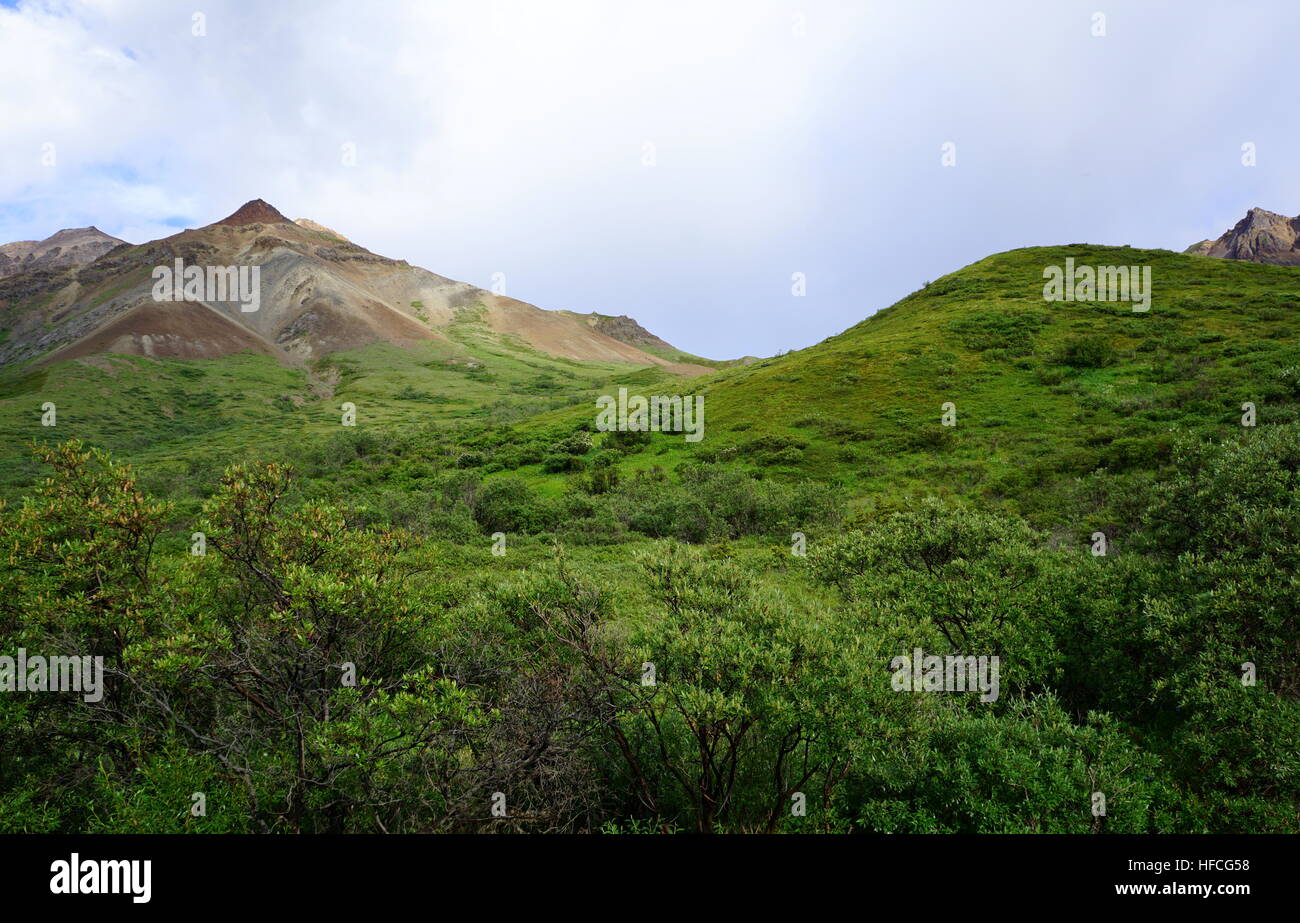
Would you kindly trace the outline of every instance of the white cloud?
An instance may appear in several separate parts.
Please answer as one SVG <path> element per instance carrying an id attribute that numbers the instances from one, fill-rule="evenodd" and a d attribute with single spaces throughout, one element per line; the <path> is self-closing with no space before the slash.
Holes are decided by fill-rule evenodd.
<path id="1" fill-rule="evenodd" d="M 542 306 L 629 313 L 682 348 L 722 356 L 803 346 L 843 329 L 922 283 L 1001 248 L 1078 240 L 1175 246 L 1220 230 L 1248 204 L 1300 211 L 1287 153 L 1297 145 L 1285 42 L 1298 11 L 1279 1 L 1222 12 L 1212 4 L 1112 3 L 1104 40 L 1088 35 L 1093 7 L 1082 0 L 878 3 L 660 0 L 652 4 L 588 2 L 196 2 L 206 16 L 207 36 L 191 35 L 191 6 L 139 0 L 24 2 L 18 11 L 0 8 L 0 238 L 42 237 L 63 226 L 94 224 L 129 239 L 168 234 L 175 218 L 194 224 L 217 220 L 251 197 L 263 197 L 292 217 L 313 217 L 376 251 L 481 285 L 504 270 L 513 294 Z M 1235 152 L 1246 137 L 1261 143 L 1261 167 L 1252 173 L 1235 165 Z M 958 142 L 959 167 L 939 169 L 939 143 Z M 792 271 L 808 273 L 808 298 L 789 298 Z M 40 163 L 46 141 L 56 143 L 57 167 Z M 340 162 L 345 143 L 356 144 L 356 167 Z M 642 167 L 644 144 L 654 144 L 655 167 Z"/>

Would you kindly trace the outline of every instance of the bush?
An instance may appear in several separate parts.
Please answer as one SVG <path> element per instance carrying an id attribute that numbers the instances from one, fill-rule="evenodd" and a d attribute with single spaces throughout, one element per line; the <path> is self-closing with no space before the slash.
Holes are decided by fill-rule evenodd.
<path id="1" fill-rule="evenodd" d="M 553 451 L 560 453 L 574 455 L 583 455 L 592 449 L 592 438 L 590 433 L 583 431 L 579 431 L 554 444 Z"/>
<path id="2" fill-rule="evenodd" d="M 508 476 L 488 480 L 478 492 L 473 507 L 474 518 L 485 533 L 533 533 L 549 527 L 553 518 L 523 480 Z"/>
<path id="3" fill-rule="evenodd" d="M 1102 335 L 1071 336 L 1063 343 L 1058 356 L 1058 363 L 1074 368 L 1087 369 L 1103 368 L 1114 362 L 1116 354 L 1108 339 Z"/>
<path id="4" fill-rule="evenodd" d="M 579 455 L 559 454 L 548 454 L 542 461 L 543 470 L 549 473 L 561 473 L 583 471 L 586 467 L 586 460 Z"/>
<path id="5" fill-rule="evenodd" d="M 606 432 L 602 446 L 609 449 L 617 450 L 625 454 L 631 454 L 641 451 L 650 444 L 652 434 L 648 431 L 614 431 Z"/>
<path id="6" fill-rule="evenodd" d="M 1036 313 L 985 310 L 975 312 L 948 322 L 944 329 L 956 334 L 962 345 L 969 349 L 977 351 L 996 351 L 1001 354 L 996 358 L 1008 359 L 1031 352 L 1035 334 L 1045 321 L 1043 315 Z"/>

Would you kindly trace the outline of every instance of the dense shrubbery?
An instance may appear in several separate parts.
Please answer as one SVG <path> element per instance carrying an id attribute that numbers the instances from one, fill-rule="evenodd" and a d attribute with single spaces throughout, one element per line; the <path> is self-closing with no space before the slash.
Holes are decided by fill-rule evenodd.
<path id="1" fill-rule="evenodd" d="M 946 323 L 945 329 L 955 334 L 959 342 L 967 348 L 979 351 L 1003 351 L 1011 358 L 1031 351 L 1035 334 L 1046 320 L 1042 314 L 1033 312 L 985 310 L 973 312 L 966 316 Z"/>
<path id="2" fill-rule="evenodd" d="M 589 456 L 567 452 L 585 450 L 577 441 L 542 461 L 543 471 L 569 474 L 567 493 L 560 497 L 544 495 L 515 473 L 499 473 L 485 478 L 460 464 L 471 453 L 449 454 L 441 470 L 417 470 L 405 465 L 373 487 L 341 494 L 336 498 L 352 524 L 400 528 L 429 537 L 465 540 L 476 530 L 487 535 L 497 532 L 530 535 L 564 529 L 574 535 L 628 531 L 652 538 L 672 538 L 695 543 L 748 536 L 787 537 L 794 530 L 827 532 L 837 527 L 843 516 L 844 492 L 815 481 L 760 480 L 738 468 L 714 463 L 687 465 L 672 476 L 656 466 L 627 475 L 620 468 L 623 452 L 608 447 L 591 453 L 590 437 L 582 433 Z M 322 469 L 319 455 L 312 455 L 315 473 L 364 465 L 365 453 L 378 451 L 347 439 L 335 439 L 328 450 L 336 459 Z M 602 523 L 595 527 L 584 521 L 595 519 Z"/>
<path id="3" fill-rule="evenodd" d="M 97 703 L 72 694 L 0 694 L 0 830 L 296 831 L 300 832 L 552 830 L 1091 832 L 1300 831 L 1300 632 L 1294 583 L 1300 549 L 1300 432 L 1279 426 L 1222 446 L 1179 445 L 1174 476 L 1147 489 L 1137 531 L 1104 558 L 1054 544 L 1015 517 L 930 500 L 854 521 L 867 528 L 841 532 L 842 498 L 828 486 L 758 480 L 720 464 L 685 466 L 675 478 L 652 468 L 587 491 L 591 471 L 618 470 L 610 457 L 557 496 L 540 496 L 518 477 L 491 477 L 416 460 L 363 504 L 310 500 L 281 465 L 232 466 L 191 527 L 206 537 L 206 555 L 162 549 L 175 512 L 141 492 L 129 470 L 72 443 L 44 453 L 52 475 L 17 509 L 0 509 L 0 652 L 93 653 L 105 657 L 105 694 Z M 891 659 L 919 647 L 928 653 L 1000 657 L 999 697 L 904 693 L 891 688 Z M 556 535 L 571 549 L 524 571 L 488 554 L 484 532 Z M 380 447 L 348 436 L 317 448 L 319 466 L 363 466 Z M 764 536 L 771 551 L 736 554 L 725 539 Z M 477 566 L 450 555 L 470 535 L 482 549 Z M 641 534 L 637 548 L 611 562 L 600 549 Z M 789 554 L 792 531 L 811 536 L 806 560 Z M 190 813 L 193 792 L 207 795 L 206 816 Z M 506 817 L 491 814 L 493 793 L 505 793 Z M 1107 797 L 1106 816 L 1092 814 L 1094 792 Z M 1256 684 L 1242 684 L 1245 663 L 1254 664 Z"/>
<path id="4" fill-rule="evenodd" d="M 1058 358 L 1059 363 L 1067 366 L 1083 369 L 1103 368 L 1115 361 L 1115 351 L 1107 337 L 1099 334 L 1090 335 L 1069 337 L 1062 345 Z"/>
<path id="5" fill-rule="evenodd" d="M 825 531 L 834 529 L 843 518 L 843 496 L 836 489 L 811 481 L 791 483 L 756 480 L 743 472 L 720 465 L 704 464 L 684 467 L 677 481 L 657 469 L 639 472 L 608 492 L 607 505 L 615 517 L 633 530 L 654 538 L 674 538 L 689 542 L 756 536 L 787 538 L 792 531 Z"/>

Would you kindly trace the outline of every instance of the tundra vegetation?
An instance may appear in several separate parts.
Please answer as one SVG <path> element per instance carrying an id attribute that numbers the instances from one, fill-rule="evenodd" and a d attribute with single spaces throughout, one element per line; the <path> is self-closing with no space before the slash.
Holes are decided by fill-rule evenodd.
<path id="1" fill-rule="evenodd" d="M 1138 250 L 1072 247 L 1001 253 L 936 282 L 819 346 L 691 379 L 564 362 L 478 342 L 474 369 L 412 350 L 357 349 L 305 373 L 245 356 L 200 363 L 112 359 L 111 372 L 75 362 L 0 374 L 5 456 L 0 514 L 0 650 L 104 656 L 104 696 L 0 693 L 0 831 L 185 832 L 1300 832 L 1300 352 L 1294 344 L 1298 270 Z M 706 437 L 695 445 L 672 433 L 596 432 L 595 399 L 622 386 L 643 394 L 702 394 L 709 410 Z M 1151 311 L 1104 303 L 1043 303 L 1041 269 L 1072 256 L 1080 263 L 1153 266 Z M 912 650 L 999 658 L 1001 695 L 895 692 L 890 660 Z M 329 371 L 333 392 L 313 395 L 303 377 Z M 57 426 L 38 425 L 43 401 L 60 406 Z M 358 405 L 357 426 L 339 425 L 340 402 Z M 1244 401 L 1258 405 L 1257 426 L 1241 425 Z M 940 425 L 940 406 L 955 403 L 957 426 Z"/>

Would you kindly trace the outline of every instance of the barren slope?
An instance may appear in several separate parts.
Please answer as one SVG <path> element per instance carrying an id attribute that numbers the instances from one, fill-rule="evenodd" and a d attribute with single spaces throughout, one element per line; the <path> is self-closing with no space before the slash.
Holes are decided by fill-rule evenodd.
<path id="1" fill-rule="evenodd" d="M 265 353 L 291 363 L 307 362 L 328 353 L 383 342 L 406 346 L 425 341 L 446 341 L 450 326 L 469 319 L 498 336 L 514 337 L 536 350 L 559 358 L 665 367 L 690 375 L 710 371 L 705 367 L 675 362 L 608 335 L 571 312 L 548 311 L 372 253 L 307 218 L 294 223 L 261 199 L 251 201 L 223 220 L 139 246 L 121 246 L 84 267 L 19 273 L 0 281 L 0 327 L 8 331 L 0 347 L 0 365 L 34 359 L 53 361 L 105 352 L 163 357 L 208 358 L 246 351 Z M 154 269 L 174 266 L 179 259 L 184 267 L 257 267 L 260 303 L 252 312 L 238 300 L 156 301 Z"/>

